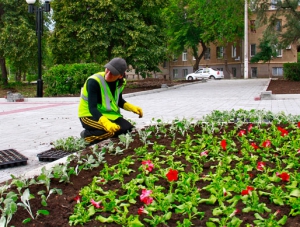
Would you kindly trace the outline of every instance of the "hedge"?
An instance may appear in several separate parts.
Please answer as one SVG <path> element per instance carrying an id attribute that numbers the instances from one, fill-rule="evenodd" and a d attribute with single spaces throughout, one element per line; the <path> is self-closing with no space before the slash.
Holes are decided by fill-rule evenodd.
<path id="1" fill-rule="evenodd" d="M 75 64 L 57 65 L 48 70 L 44 75 L 43 79 L 45 86 L 45 96 L 55 96 L 75 94 L 79 94 L 82 86 L 83 86 L 86 79 L 90 76 L 100 71 L 104 71 L 104 67 L 98 64 L 94 63 L 86 63 L 82 64 Z"/>

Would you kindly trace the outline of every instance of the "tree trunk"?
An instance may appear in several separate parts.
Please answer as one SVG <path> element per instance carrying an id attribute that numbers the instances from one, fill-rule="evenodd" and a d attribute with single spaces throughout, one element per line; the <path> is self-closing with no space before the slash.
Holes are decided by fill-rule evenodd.
<path id="1" fill-rule="evenodd" d="M 2 74 L 2 78 L 1 78 L 3 85 L 8 85 L 8 82 L 7 71 L 5 59 L 0 57 L 1 70 Z"/>
<path id="2" fill-rule="evenodd" d="M 192 48 L 193 50 L 193 56 L 194 56 L 196 60 L 194 65 L 193 66 L 193 72 L 194 72 L 199 69 L 199 65 L 200 61 L 204 55 L 205 51 L 206 53 L 207 45 L 206 47 L 205 43 L 201 42 L 200 43 L 202 47 L 202 51 L 200 55 L 198 57 L 198 47 L 194 47 Z"/>

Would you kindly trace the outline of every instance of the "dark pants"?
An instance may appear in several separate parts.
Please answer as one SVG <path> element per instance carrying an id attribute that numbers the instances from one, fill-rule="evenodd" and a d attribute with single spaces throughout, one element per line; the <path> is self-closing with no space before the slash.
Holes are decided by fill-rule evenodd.
<path id="1" fill-rule="evenodd" d="M 91 117 L 83 117 L 79 119 L 82 125 L 85 130 L 83 134 L 84 139 L 88 142 L 93 144 L 111 137 L 117 137 L 122 134 L 124 134 L 131 131 L 132 130 L 134 126 L 129 122 L 123 118 L 122 117 L 118 118 L 115 120 L 110 120 L 120 126 L 120 130 L 114 133 L 110 133 L 104 130 L 103 126 L 97 121 L 93 120 L 93 118 Z"/>

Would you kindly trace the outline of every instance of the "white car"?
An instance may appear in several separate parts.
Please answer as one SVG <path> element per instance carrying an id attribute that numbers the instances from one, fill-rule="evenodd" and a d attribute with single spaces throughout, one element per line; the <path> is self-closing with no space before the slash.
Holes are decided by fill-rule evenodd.
<path id="1" fill-rule="evenodd" d="M 223 71 L 215 70 L 211 68 L 203 68 L 199 69 L 193 73 L 189 74 L 186 76 L 186 80 L 190 80 L 205 79 L 220 79 L 224 78 L 224 76 Z"/>

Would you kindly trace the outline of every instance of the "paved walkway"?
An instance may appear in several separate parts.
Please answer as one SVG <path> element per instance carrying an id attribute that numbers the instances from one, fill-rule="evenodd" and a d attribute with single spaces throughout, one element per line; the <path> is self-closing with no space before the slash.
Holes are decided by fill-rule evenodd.
<path id="1" fill-rule="evenodd" d="M 124 95 L 125 99 L 132 104 L 142 107 L 145 116 L 141 118 L 131 112 L 123 111 L 124 117 L 136 122 L 136 126 L 140 128 L 151 123 L 153 118 L 166 121 L 170 121 L 176 118 L 189 118 L 200 119 L 214 110 L 222 110 L 243 109 L 247 110 L 256 109 L 260 109 L 269 110 L 275 113 L 283 111 L 287 114 L 300 115 L 300 95 L 277 95 L 271 100 L 254 100 L 259 96 L 261 91 L 265 91 L 269 83 L 269 79 L 246 79 L 242 80 L 221 80 L 209 81 L 205 83 L 186 84 L 175 87 L 158 89 L 150 91 L 128 94 Z M 12 149 L 16 150 L 28 158 L 27 165 L 3 169 L 0 169 L 0 183 L 10 179 L 11 174 L 17 176 L 41 167 L 48 163 L 39 161 L 36 155 L 51 148 L 51 142 L 71 136 L 79 137 L 82 128 L 77 116 L 77 109 L 80 98 L 27 98 L 25 102 L 17 103 L 8 102 L 4 99 L 0 97 L 0 128 L 1 132 L 0 141 L 0 150 Z"/>

